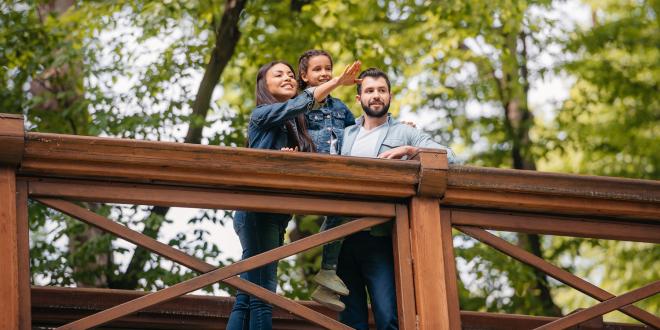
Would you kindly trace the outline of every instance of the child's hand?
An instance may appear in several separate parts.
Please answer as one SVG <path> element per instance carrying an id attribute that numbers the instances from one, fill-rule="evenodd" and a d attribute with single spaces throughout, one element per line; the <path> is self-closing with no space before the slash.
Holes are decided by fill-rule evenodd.
<path id="1" fill-rule="evenodd" d="M 298 147 L 296 146 L 295 148 L 291 148 L 285 147 L 281 148 L 281 151 L 293 152 L 297 152 L 298 151 Z"/>
<path id="2" fill-rule="evenodd" d="M 356 78 L 360 71 L 361 65 L 361 61 L 357 61 L 346 67 L 346 68 L 342 74 L 337 78 L 337 84 L 340 86 L 349 86 L 360 82 L 360 80 Z"/>

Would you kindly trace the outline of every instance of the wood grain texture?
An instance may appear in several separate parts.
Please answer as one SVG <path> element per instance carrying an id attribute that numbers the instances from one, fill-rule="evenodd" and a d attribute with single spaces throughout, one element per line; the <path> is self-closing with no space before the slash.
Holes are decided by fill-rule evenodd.
<path id="1" fill-rule="evenodd" d="M 19 330 L 25 330 L 32 329 L 31 322 L 31 302 L 30 281 L 31 277 L 30 273 L 29 238 L 28 196 L 28 189 L 27 182 L 19 179 L 16 183 L 16 192 L 17 240 L 17 246 L 19 293 Z"/>
<path id="2" fill-rule="evenodd" d="M 397 301 L 399 328 L 405 330 L 412 329 L 416 329 L 416 321 L 415 292 L 413 272 L 413 264 L 411 250 L 409 214 L 407 206 L 402 204 L 396 204 L 396 216 L 393 233 L 393 242 L 395 273 L 395 278 L 397 294 Z"/>
<path id="3" fill-rule="evenodd" d="M 118 139 L 35 133 L 28 133 L 25 158 L 20 169 L 22 174 L 45 176 L 97 178 L 111 179 L 130 182 L 164 182 L 213 186 L 244 187 L 279 190 L 391 197 L 409 196 L 415 193 L 419 166 L 418 162 L 334 156 L 322 154 L 302 153 L 293 153 L 265 150 Z"/>
<path id="4" fill-rule="evenodd" d="M 30 181 L 30 194 L 34 197 L 57 197 L 79 201 L 184 207 L 199 208 L 222 209 L 305 214 L 391 217 L 395 215 L 394 205 L 390 203 L 364 200 L 351 200 L 288 194 L 272 194 L 221 189 L 198 188 L 161 185 L 132 184 L 110 183 L 99 181 L 58 180 L 43 179 Z"/>
<path id="5" fill-rule="evenodd" d="M 590 219 L 571 217 L 547 216 L 540 214 L 499 212 L 482 210 L 456 209 L 451 209 L 452 224 L 459 225 L 475 226 L 485 229 L 530 233 L 606 239 L 655 243 L 660 243 L 660 225 L 651 223 L 635 222 L 627 220 Z"/>
<path id="6" fill-rule="evenodd" d="M 24 121 L 22 116 L 0 113 L 0 165 L 9 165 L 14 167 L 20 163 L 23 157 L 25 140 Z"/>
<path id="7" fill-rule="evenodd" d="M 0 252 L 0 264 L 2 264 L 4 269 L 0 273 L 0 296 L 2 300 L 2 308 L 0 308 L 0 324 L 7 329 L 19 329 L 20 295 L 20 284 L 18 258 L 18 235 L 16 204 L 16 188 L 15 173 L 12 167 L 5 165 L 0 165 Z"/>
<path id="8" fill-rule="evenodd" d="M 445 273 L 445 257 L 442 250 L 443 246 L 440 223 L 440 212 L 437 199 L 420 197 L 416 197 L 411 200 L 410 210 L 411 241 L 414 270 L 414 279 L 416 306 L 418 317 L 418 329 L 459 329 L 458 325 L 450 324 L 450 309 L 452 308 L 447 287 Z"/>

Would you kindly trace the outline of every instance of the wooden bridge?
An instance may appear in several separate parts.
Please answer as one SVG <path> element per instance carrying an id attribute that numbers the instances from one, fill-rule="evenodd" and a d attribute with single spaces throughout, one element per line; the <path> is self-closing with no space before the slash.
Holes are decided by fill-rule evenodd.
<path id="1" fill-rule="evenodd" d="M 0 329 L 30 329 L 34 327 L 56 327 L 60 329 L 114 328 L 203 329 L 224 328 L 233 299 L 192 296 L 185 294 L 220 281 L 274 304 L 274 327 L 290 329 L 348 328 L 336 321 L 336 315 L 314 303 L 289 300 L 239 278 L 237 274 L 388 221 L 394 221 L 393 235 L 399 321 L 401 329 L 531 329 L 600 328 L 633 329 L 660 328 L 660 318 L 631 304 L 660 293 L 660 280 L 618 296 L 602 289 L 507 242 L 486 230 L 493 230 L 660 243 L 660 182 L 651 181 L 447 165 L 446 153 L 423 150 L 411 161 L 398 161 L 159 142 L 25 132 L 22 116 L 0 114 L 0 260 L 6 269 L 0 273 Z M 198 272 L 200 276 L 153 293 L 114 290 L 30 287 L 27 200 L 31 199 L 104 230 Z M 354 221 L 219 269 L 79 206 L 76 202 L 115 203 L 306 214 L 329 214 L 359 217 Z M 558 318 L 460 311 L 452 237 L 452 227 L 600 301 L 592 307 Z M 601 315 L 616 309 L 646 325 L 603 323 Z"/>

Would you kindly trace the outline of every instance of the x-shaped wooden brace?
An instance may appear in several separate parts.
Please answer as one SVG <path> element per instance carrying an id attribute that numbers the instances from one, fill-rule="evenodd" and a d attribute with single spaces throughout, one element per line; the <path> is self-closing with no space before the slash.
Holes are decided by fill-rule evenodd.
<path id="1" fill-rule="evenodd" d="M 136 312 L 156 304 L 161 303 L 217 282 L 222 281 L 254 296 L 326 328 L 333 329 L 351 329 L 329 317 L 254 284 L 239 278 L 236 275 L 312 248 L 338 239 L 356 232 L 392 220 L 387 218 L 366 217 L 352 221 L 337 227 L 246 259 L 225 267 L 219 268 L 184 253 L 156 240 L 134 231 L 113 221 L 65 200 L 48 198 L 37 198 L 39 202 L 115 235 L 144 248 L 170 259 L 203 274 L 165 289 L 155 292 L 97 313 L 65 325 L 56 329 L 85 329 L 101 325 L 116 319 Z"/>
<path id="2" fill-rule="evenodd" d="M 606 306 L 615 307 L 609 310 L 619 309 L 622 312 L 648 325 L 660 329 L 660 318 L 632 305 L 626 304 L 616 304 L 621 298 L 630 299 L 631 296 L 622 295 L 618 297 L 558 267 L 553 265 L 542 259 L 518 247 L 513 245 L 481 228 L 469 226 L 455 226 L 455 228 L 468 235 L 520 261 L 536 268 L 564 283 L 602 302 L 607 302 Z M 563 329 L 580 323 L 588 319 L 581 319 L 586 315 L 592 315 L 595 307 L 606 303 L 601 303 L 590 308 L 557 320 L 538 329 Z M 640 292 L 652 295 L 660 292 L 660 280 L 630 293 L 636 293 L 635 298 L 640 296 L 638 290 L 643 290 Z M 595 309 L 599 311 L 604 310 L 602 306 Z M 561 321 L 567 318 L 569 322 Z M 572 316 L 579 313 L 579 317 Z M 561 327 L 554 327 L 557 323 Z M 645 298 L 641 297 L 635 301 Z M 603 313 L 592 316 L 592 318 Z M 615 302 L 614 306 L 611 302 Z"/>

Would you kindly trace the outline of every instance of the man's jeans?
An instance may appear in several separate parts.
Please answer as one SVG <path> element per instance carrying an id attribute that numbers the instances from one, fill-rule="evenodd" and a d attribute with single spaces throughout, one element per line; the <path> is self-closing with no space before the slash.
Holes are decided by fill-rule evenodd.
<path id="1" fill-rule="evenodd" d="M 337 273 L 347 286 L 350 291 L 349 296 L 340 297 L 346 306 L 344 311 L 340 313 L 340 321 L 345 324 L 356 329 L 368 329 L 368 316 L 367 295 L 365 291 L 365 285 L 371 299 L 371 305 L 377 329 L 398 329 L 398 324 L 392 243 L 392 236 L 373 236 L 367 231 L 361 231 L 344 239 L 342 246 Z"/>
<path id="2" fill-rule="evenodd" d="M 234 227 L 243 248 L 242 259 L 246 259 L 257 254 L 282 246 L 284 234 L 290 215 L 244 212 L 235 213 Z M 236 296 L 236 300 L 228 321 L 227 329 L 232 330 L 253 329 L 272 329 L 272 306 L 245 293 L 239 291 Z M 276 275 L 277 269 L 277 261 L 241 274 L 241 278 L 274 292 L 276 291 L 277 281 Z"/>

